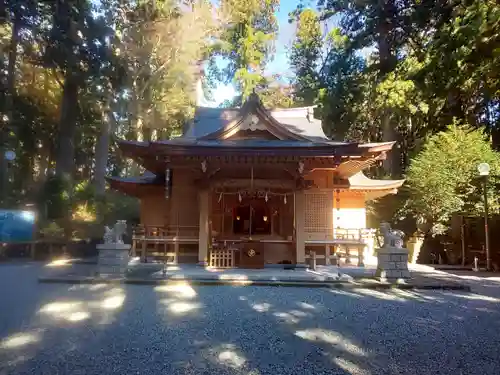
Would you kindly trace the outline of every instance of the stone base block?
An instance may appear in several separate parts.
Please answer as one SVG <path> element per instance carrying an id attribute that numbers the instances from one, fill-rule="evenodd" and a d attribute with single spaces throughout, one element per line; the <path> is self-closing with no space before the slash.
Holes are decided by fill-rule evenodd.
<path id="1" fill-rule="evenodd" d="M 294 268 L 299 269 L 307 269 L 308 267 L 308 265 L 304 263 L 296 263 Z"/>
<path id="2" fill-rule="evenodd" d="M 132 245 L 120 244 L 101 244 L 96 246 L 99 252 L 98 259 L 98 264 L 97 269 L 99 274 L 123 275 L 126 273 L 129 260 L 129 252 Z"/>
<path id="3" fill-rule="evenodd" d="M 107 266 L 103 266 L 99 265 L 98 268 L 98 273 L 102 275 L 105 274 L 122 275 L 126 273 L 127 269 L 127 267 L 119 266 L 111 266 L 113 265 Z"/>
<path id="4" fill-rule="evenodd" d="M 376 273 L 376 277 L 385 280 L 393 281 L 401 279 L 409 279 L 411 276 L 408 267 L 408 250 L 403 248 L 387 247 L 377 249 L 377 256 L 378 264 Z"/>

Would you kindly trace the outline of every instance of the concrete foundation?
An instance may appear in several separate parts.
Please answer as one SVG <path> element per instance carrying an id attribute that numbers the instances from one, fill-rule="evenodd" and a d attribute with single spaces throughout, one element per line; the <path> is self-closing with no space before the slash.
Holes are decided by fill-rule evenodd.
<path id="1" fill-rule="evenodd" d="M 129 259 L 129 252 L 132 245 L 111 243 L 112 244 L 101 244 L 97 245 L 98 255 L 98 264 L 97 271 L 99 275 L 110 275 L 117 276 L 124 275 L 127 270 Z"/>
<path id="2" fill-rule="evenodd" d="M 389 281 L 406 280 L 411 278 L 410 272 L 408 268 L 408 250 L 404 248 L 388 247 L 377 248 L 377 260 L 378 262 L 375 276 L 380 279 Z"/>

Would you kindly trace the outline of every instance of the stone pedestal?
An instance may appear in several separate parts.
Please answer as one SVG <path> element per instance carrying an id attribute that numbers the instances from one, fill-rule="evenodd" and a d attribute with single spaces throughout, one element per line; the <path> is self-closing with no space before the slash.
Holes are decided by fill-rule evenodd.
<path id="1" fill-rule="evenodd" d="M 129 252 L 132 245 L 126 244 L 108 243 L 110 244 L 97 244 L 98 256 L 98 264 L 97 271 L 99 275 L 104 275 L 123 276 L 126 272 L 129 260 Z"/>
<path id="2" fill-rule="evenodd" d="M 401 279 L 405 280 L 411 277 L 408 267 L 408 250 L 404 248 L 391 247 L 390 246 L 377 249 L 377 258 L 378 262 L 376 276 L 382 280 L 386 280 L 392 282 Z"/>

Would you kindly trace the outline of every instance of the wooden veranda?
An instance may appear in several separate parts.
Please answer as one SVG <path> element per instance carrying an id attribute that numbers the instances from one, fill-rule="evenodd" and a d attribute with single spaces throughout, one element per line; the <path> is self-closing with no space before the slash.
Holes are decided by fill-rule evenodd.
<path id="1" fill-rule="evenodd" d="M 163 227 L 139 225 L 133 230 L 131 256 L 135 257 L 139 256 L 144 263 L 149 259 L 159 259 L 171 264 L 178 264 L 181 256 L 186 263 L 196 263 L 198 258 L 199 228 L 195 226 L 188 227 L 180 226 Z M 310 259 L 314 255 L 319 262 L 326 265 L 343 263 L 364 266 L 364 256 L 373 254 L 375 235 L 375 229 L 336 229 L 332 238 L 305 240 L 306 250 L 305 258 Z M 275 239 L 227 238 L 214 236 L 211 241 L 208 258 L 208 266 L 218 268 L 231 268 L 240 266 L 246 244 L 252 244 L 254 248 L 260 244 L 284 244 L 294 248 L 296 239 Z"/>

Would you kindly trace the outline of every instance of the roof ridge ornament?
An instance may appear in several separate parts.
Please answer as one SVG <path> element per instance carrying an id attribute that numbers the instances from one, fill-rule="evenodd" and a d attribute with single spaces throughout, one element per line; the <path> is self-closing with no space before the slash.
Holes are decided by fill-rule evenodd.
<path id="1" fill-rule="evenodd" d="M 199 71 L 198 76 L 196 80 L 195 86 L 196 102 L 196 107 L 217 107 L 217 103 L 214 101 L 207 98 L 205 94 L 204 84 L 205 76 L 205 71 L 202 65 L 203 63 L 199 61 Z"/>
<path id="2" fill-rule="evenodd" d="M 249 103 L 250 102 L 259 103 L 260 101 L 260 99 L 254 88 L 248 98 Z"/>
<path id="3" fill-rule="evenodd" d="M 314 118 L 314 108 L 312 107 L 307 107 L 307 112 L 306 116 L 307 120 L 311 123 Z"/>

